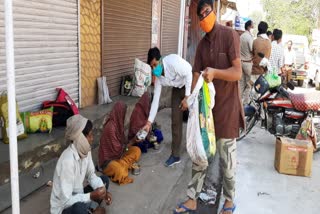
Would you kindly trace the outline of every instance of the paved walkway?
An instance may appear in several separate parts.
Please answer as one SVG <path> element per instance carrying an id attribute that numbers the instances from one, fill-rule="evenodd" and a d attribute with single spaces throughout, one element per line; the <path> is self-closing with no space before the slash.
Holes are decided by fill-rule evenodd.
<path id="1" fill-rule="evenodd" d="M 256 126 L 246 138 L 238 143 L 237 191 L 237 210 L 234 214 L 281 214 L 285 213 L 296 214 L 306 213 L 311 214 L 317 214 L 320 207 L 318 200 L 320 196 L 320 153 L 314 155 L 312 178 L 281 175 L 275 170 L 273 165 L 274 161 L 275 139 L 265 131 Z M 157 121 L 162 124 L 162 128 L 165 136 L 165 141 L 160 150 L 157 151 L 153 150 L 142 156 L 141 162 L 142 168 L 142 173 L 135 177 L 135 183 L 123 186 L 112 184 L 109 190 L 113 193 L 114 201 L 113 205 L 107 208 L 108 213 L 115 214 L 171 214 L 175 204 L 185 199 L 185 189 L 190 178 L 191 169 L 191 163 L 185 150 L 183 150 L 182 163 L 173 168 L 168 168 L 164 167 L 163 163 L 170 153 L 170 144 L 171 140 L 170 127 L 170 109 L 160 111 Z M 49 212 L 49 204 L 50 188 L 44 187 L 21 202 L 21 214 L 27 213 L 42 214 Z M 205 214 L 210 212 L 199 211 L 198 213 Z M 12 213 L 8 210 L 3 213 Z"/>

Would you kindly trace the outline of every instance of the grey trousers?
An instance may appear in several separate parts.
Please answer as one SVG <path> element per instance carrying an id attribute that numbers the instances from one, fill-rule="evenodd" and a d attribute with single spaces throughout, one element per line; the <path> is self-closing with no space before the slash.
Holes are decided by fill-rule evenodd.
<path id="1" fill-rule="evenodd" d="M 240 81 L 241 92 L 241 96 L 242 98 L 243 104 L 249 104 L 250 101 L 249 96 L 251 89 L 251 85 L 250 83 L 251 79 L 252 67 L 252 63 L 250 62 L 242 62 L 242 77 Z"/>
<path id="2" fill-rule="evenodd" d="M 199 166 L 193 163 L 192 170 L 192 178 L 188 186 L 187 196 L 192 199 L 197 200 L 201 192 L 202 192 L 205 180 L 207 188 L 218 190 L 217 186 L 219 186 L 221 181 L 220 177 L 222 177 L 222 181 L 223 194 L 226 199 L 233 202 L 235 195 L 235 181 L 236 159 L 236 139 L 217 139 L 217 150 L 219 158 L 218 160 L 215 158 L 209 162 L 209 166 L 205 168 Z M 222 176 L 220 176 L 220 170 L 215 170 L 216 175 L 212 174 L 212 168 L 216 165 L 215 161 L 220 161 L 219 166 Z M 218 191 L 217 194 L 221 194 Z M 209 179 L 209 184 L 207 183 Z M 206 177 L 209 176 L 209 178 Z"/>

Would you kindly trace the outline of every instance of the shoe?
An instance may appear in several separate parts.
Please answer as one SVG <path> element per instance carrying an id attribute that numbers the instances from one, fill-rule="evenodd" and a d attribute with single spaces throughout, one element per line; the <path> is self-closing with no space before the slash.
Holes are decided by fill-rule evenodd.
<path id="1" fill-rule="evenodd" d="M 180 158 L 179 157 L 175 157 L 171 155 L 167 161 L 165 162 L 165 166 L 168 167 L 170 167 L 181 162 Z"/>

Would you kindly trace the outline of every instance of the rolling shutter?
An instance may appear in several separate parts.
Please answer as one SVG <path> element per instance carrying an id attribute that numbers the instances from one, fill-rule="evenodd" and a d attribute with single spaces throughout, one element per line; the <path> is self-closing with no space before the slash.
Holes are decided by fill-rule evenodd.
<path id="1" fill-rule="evenodd" d="M 162 16 L 161 37 L 161 54 L 164 55 L 173 54 L 177 54 L 178 52 L 179 31 L 180 15 L 180 7 L 181 1 L 179 0 L 162 0 Z"/>
<path id="2" fill-rule="evenodd" d="M 60 87 L 64 88 L 74 100 L 77 104 L 79 96 L 79 75 L 78 32 L 78 5 L 77 0 L 14 0 L 13 5 L 15 54 L 16 90 L 17 100 L 21 111 L 34 110 L 39 109 L 42 102 L 46 100 L 54 100 L 56 96 L 55 88 Z M 4 41 L 5 36 L 4 27 L 4 10 L 3 6 L 4 0 L 0 0 L 0 91 L 6 90 L 6 77 Z"/>
<path id="3" fill-rule="evenodd" d="M 115 0 L 105 0 L 103 3 L 103 48 L 102 52 L 103 56 L 103 60 L 102 64 L 103 70 L 103 75 L 107 77 L 107 84 L 112 97 L 119 94 L 120 88 L 121 77 L 129 74 L 133 74 L 134 68 L 134 62 L 135 58 L 138 58 L 146 63 L 147 53 L 151 45 L 152 0 L 134 0 L 136 1 L 126 0 L 121 1 Z"/>

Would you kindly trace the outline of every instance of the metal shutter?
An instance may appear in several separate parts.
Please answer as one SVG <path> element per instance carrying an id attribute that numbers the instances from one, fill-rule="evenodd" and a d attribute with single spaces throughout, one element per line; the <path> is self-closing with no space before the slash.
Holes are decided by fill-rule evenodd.
<path id="1" fill-rule="evenodd" d="M 162 55 L 166 55 L 175 53 L 176 55 L 178 52 L 179 30 L 180 16 L 180 7 L 181 1 L 179 0 L 163 0 L 162 3 L 162 16 L 161 37 L 161 51 Z"/>
<path id="2" fill-rule="evenodd" d="M 102 64 L 103 70 L 103 75 L 107 77 L 107 82 L 109 90 L 112 96 L 118 95 L 120 90 L 121 77 L 133 73 L 134 67 L 134 62 L 135 58 L 138 58 L 146 63 L 147 53 L 151 45 L 152 0 L 125 0 L 121 1 L 115 0 L 105 0 L 103 3 L 103 37 L 102 54 L 103 60 Z"/>
<path id="3" fill-rule="evenodd" d="M 78 36 L 78 4 L 77 0 L 15 0 L 13 3 L 14 29 L 16 80 L 16 90 L 17 100 L 21 111 L 32 110 L 38 109 L 43 101 L 48 100 L 54 100 L 56 96 L 55 88 L 60 87 L 64 88 L 74 100 L 77 104 L 79 95 L 79 77 Z M 4 10 L 3 6 L 4 0 L 0 0 L 0 91 L 6 89 L 5 81 L 6 75 L 5 61 L 4 24 Z"/>

